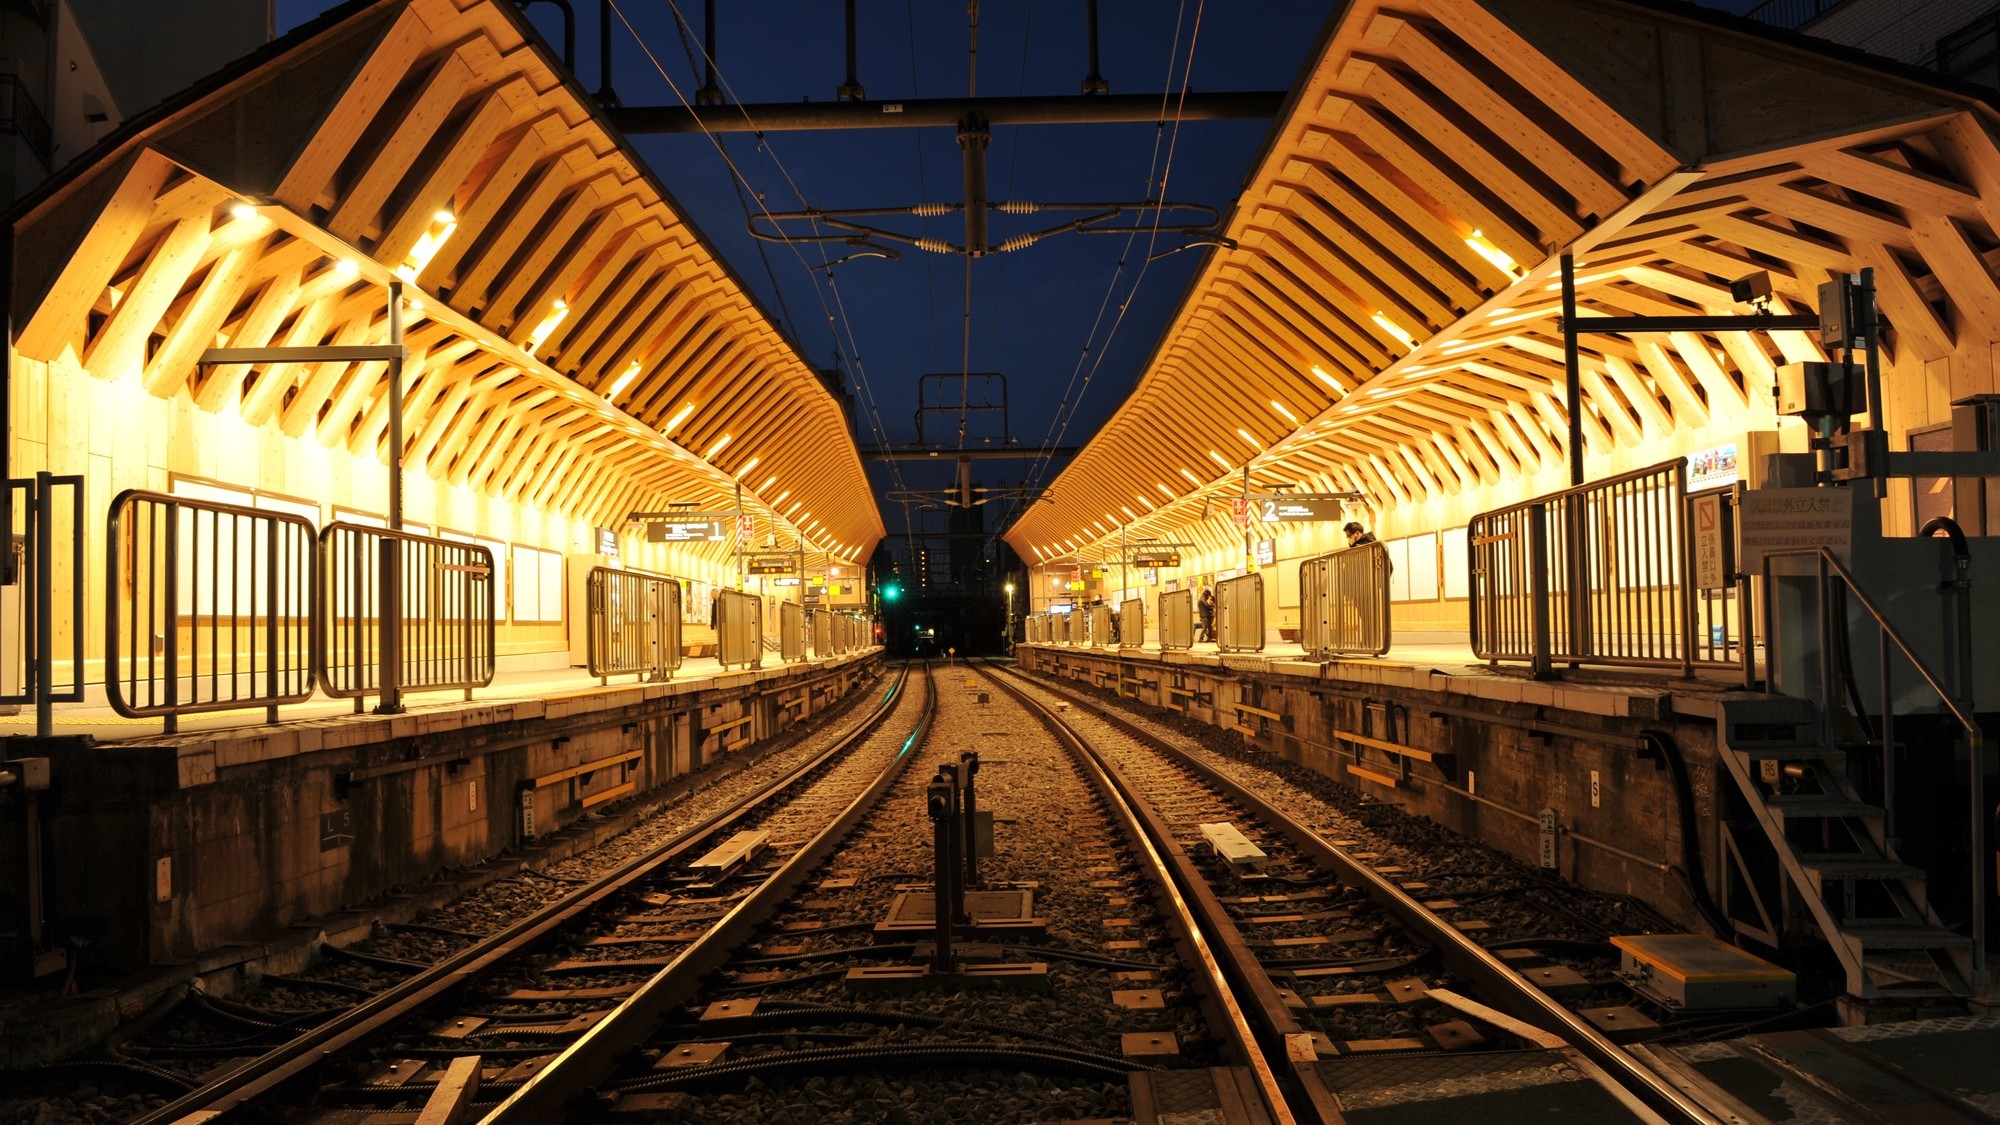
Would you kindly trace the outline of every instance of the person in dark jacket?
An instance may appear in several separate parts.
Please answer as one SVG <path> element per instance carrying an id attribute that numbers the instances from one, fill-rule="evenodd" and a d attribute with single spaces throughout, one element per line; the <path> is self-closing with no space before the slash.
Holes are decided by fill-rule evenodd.
<path id="1" fill-rule="evenodd" d="M 1216 611 L 1213 587 L 1205 587 L 1200 596 L 1198 604 L 1198 611 L 1200 627 L 1200 641 L 1211 642 L 1215 641 L 1214 626 Z"/>
<path id="2" fill-rule="evenodd" d="M 1366 531 L 1362 524 L 1356 521 L 1348 521 L 1343 528 L 1349 547 L 1358 547 L 1378 542 L 1374 535 Z"/>

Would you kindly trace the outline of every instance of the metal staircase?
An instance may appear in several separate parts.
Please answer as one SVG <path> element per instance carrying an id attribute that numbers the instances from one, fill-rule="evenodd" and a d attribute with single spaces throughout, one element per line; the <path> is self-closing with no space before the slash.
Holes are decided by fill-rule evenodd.
<path id="1" fill-rule="evenodd" d="M 1931 994 L 1969 995 L 1973 972 L 1971 939 L 1946 927 L 1929 905 L 1925 870 L 1902 861 L 1887 830 L 1888 811 L 1859 794 L 1850 769 L 1860 754 L 1882 754 L 1879 742 L 1827 743 L 1817 709 L 1811 702 L 1777 695 L 1724 702 L 1720 757 L 1756 819 L 1794 895 L 1778 893 L 1775 915 L 1767 897 L 1751 895 L 1757 921 L 1737 918 L 1738 929 L 1773 946 L 1784 944 L 1786 936 L 1809 925 L 1830 945 L 1845 967 L 1850 995 L 1876 999 L 1889 987 L 1898 996 Z M 1744 887 L 1756 884 L 1741 848 L 1730 846 Z M 1793 901 L 1803 902 L 1807 917 L 1793 917 Z"/>
<path id="2" fill-rule="evenodd" d="M 1968 689 L 1971 617 L 1963 550 L 1958 553 L 1961 580 L 1940 585 L 1957 596 L 1959 646 L 1957 685 L 1950 689 L 1830 550 L 1815 548 L 1786 552 L 1813 566 L 1782 580 L 1811 583 L 1811 595 L 1795 603 L 1812 608 L 1771 639 L 1774 655 L 1795 644 L 1816 664 L 1815 699 L 1773 694 L 1723 701 L 1718 753 L 1769 848 L 1746 848 L 1733 836 L 1725 815 L 1725 905 L 1738 930 L 1776 947 L 1815 931 L 1841 959 L 1850 995 L 1864 999 L 1931 995 L 1970 996 L 1986 972 L 1984 955 L 1973 935 L 1984 934 L 1984 888 L 1976 857 L 1967 918 L 1949 926 L 1932 906 L 1926 869 L 1900 855 L 1897 790 L 1898 762 L 1963 752 L 1971 768 L 1971 808 L 1926 807 L 1923 815 L 1947 818 L 1969 815 L 1970 856 L 1983 857 L 1983 735 L 1972 713 Z M 1872 717 L 1849 710 L 1847 700 L 1861 708 L 1861 685 L 1841 671 L 1851 622 L 1866 630 L 1871 619 L 1877 643 L 1873 698 L 1882 701 Z M 1899 697 L 1897 669 L 1904 689 L 1914 688 L 1909 673 L 1927 689 L 1928 703 Z M 1755 915 L 1735 909 L 1745 898 Z"/>

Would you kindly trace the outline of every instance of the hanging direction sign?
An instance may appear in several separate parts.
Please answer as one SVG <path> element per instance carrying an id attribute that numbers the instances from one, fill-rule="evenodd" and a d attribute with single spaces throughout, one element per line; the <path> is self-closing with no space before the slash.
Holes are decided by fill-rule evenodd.
<path id="1" fill-rule="evenodd" d="M 646 522 L 647 538 L 649 542 L 658 543 L 691 542 L 698 541 L 719 542 L 725 539 L 726 534 L 724 521 L 719 519 L 702 519 L 698 520 L 655 520 Z"/>
<path id="2" fill-rule="evenodd" d="M 794 554 L 760 554 L 746 556 L 746 570 L 749 575 L 774 575 L 795 573 L 798 568 L 798 560 Z"/>
<path id="3" fill-rule="evenodd" d="M 1128 565 L 1141 568 L 1178 568 L 1183 564 L 1178 551 L 1163 549 L 1144 549 L 1132 552 L 1129 557 Z"/>
<path id="4" fill-rule="evenodd" d="M 1305 495 L 1253 495 L 1248 499 L 1259 522 L 1302 522 L 1340 519 L 1344 513 L 1340 497 Z"/>

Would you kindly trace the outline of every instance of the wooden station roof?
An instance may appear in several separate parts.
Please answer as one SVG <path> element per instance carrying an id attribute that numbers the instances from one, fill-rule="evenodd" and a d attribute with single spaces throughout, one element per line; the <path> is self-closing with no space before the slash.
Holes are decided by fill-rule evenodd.
<path id="1" fill-rule="evenodd" d="M 791 522 L 812 544 L 861 561 L 884 532 L 839 397 L 805 361 L 536 38 L 512 4 L 494 0 L 356 0 L 275 43 L 168 106 L 123 128 L 15 213 L 18 352 L 51 362 L 69 348 L 97 378 L 141 377 L 150 393 L 280 426 L 286 435 L 387 458 L 383 363 L 197 367 L 205 348 L 377 344 L 388 341 L 386 282 L 402 276 L 421 307 L 406 315 L 406 465 L 452 483 L 617 526 L 625 513 L 679 501 L 727 509 L 740 479 L 748 506 Z"/>
<path id="2" fill-rule="evenodd" d="M 1815 287 L 1835 273 L 1875 267 L 1891 360 L 1983 352 L 2000 328 L 2000 164 L 1989 105 L 1837 51 L 1688 8 L 1606 0 L 1359 0 L 1341 7 L 1225 228 L 1238 247 L 1210 254 L 1128 400 L 1005 537 L 1030 564 L 1117 544 L 1120 523 L 1222 543 L 1228 508 L 1205 509 L 1240 491 L 1246 459 L 1254 481 L 1362 492 L 1378 509 L 1529 477 L 1567 463 L 1558 253 L 1576 256 L 1581 316 L 1745 312 L 1728 295 L 1729 281 L 1762 269 L 1774 278 L 1774 313 L 1816 308 Z M 1770 392 L 1773 365 L 1821 357 L 1811 333 L 1584 335 L 1585 444 L 1589 453 L 1668 434 Z"/>

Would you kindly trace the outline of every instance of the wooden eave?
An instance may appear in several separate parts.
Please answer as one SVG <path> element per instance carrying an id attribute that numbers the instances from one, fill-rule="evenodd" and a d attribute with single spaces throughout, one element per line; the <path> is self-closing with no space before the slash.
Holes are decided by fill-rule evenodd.
<path id="1" fill-rule="evenodd" d="M 1224 230 L 1237 247 L 1212 251 L 1126 402 L 1005 535 L 1026 560 L 1049 561 L 1102 542 L 1103 498 L 1150 493 L 1164 480 L 1177 497 L 1135 521 L 1146 536 L 1172 535 L 1226 516 L 1248 448 L 1226 433 L 1284 431 L 1253 461 L 1253 476 L 1364 492 L 1378 508 L 1521 478 L 1567 459 L 1557 271 L 1563 249 L 1577 258 L 1580 316 L 1743 311 L 1728 299 L 1728 282 L 1761 268 L 1774 276 L 1777 312 L 1808 306 L 1830 273 L 1874 266 L 1895 352 L 1933 360 L 1956 348 L 1960 324 L 2000 324 L 2000 162 L 1993 109 L 1978 99 L 1734 23 L 1620 0 L 1364 0 L 1343 7 Z M 1586 450 L 1662 435 L 1768 387 L 1774 365 L 1820 356 L 1810 333 L 1587 335 L 1583 359 Z M 1205 454 L 1212 441 L 1237 468 L 1227 474 Z M 1274 398 L 1300 419 L 1290 425 L 1268 403 Z M 1190 449 L 1163 464 L 1151 450 Z"/>
<path id="2" fill-rule="evenodd" d="M 300 364 L 200 369 L 194 361 L 207 347 L 378 343 L 386 339 L 386 283 L 400 275 L 423 308 L 407 314 L 406 451 L 411 468 L 615 526 L 627 511 L 689 500 L 710 508 L 734 503 L 734 469 L 759 458 L 745 501 L 785 537 L 791 530 L 753 491 L 771 475 L 822 522 L 815 543 L 861 563 L 885 531 L 840 405 L 808 364 L 561 69 L 513 6 L 498 0 L 363 0 L 338 10 L 110 138 L 14 214 L 16 351 L 47 361 L 70 349 L 97 378 L 139 377 L 160 398 L 187 393 L 205 410 L 240 409 L 252 425 L 277 420 L 288 434 L 387 458 L 382 364 Z M 722 433 L 733 435 L 718 466 L 700 455 Z M 660 430 L 691 400 L 696 409 L 667 437 Z M 613 402 L 605 396 L 636 365 Z M 561 306 L 561 323 L 536 333 Z"/>

